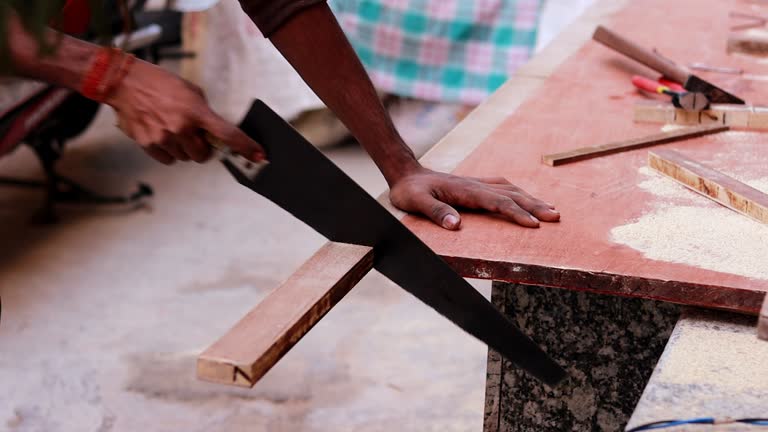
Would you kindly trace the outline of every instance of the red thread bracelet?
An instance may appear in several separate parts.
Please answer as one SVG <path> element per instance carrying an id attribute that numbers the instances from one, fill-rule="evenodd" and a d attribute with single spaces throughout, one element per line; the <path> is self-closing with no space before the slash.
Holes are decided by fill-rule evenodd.
<path id="1" fill-rule="evenodd" d="M 134 56 L 116 48 L 103 47 L 96 54 L 91 65 L 83 78 L 80 91 L 83 96 L 103 104 L 107 100 L 125 78 L 136 59 Z M 117 68 L 113 67 L 119 62 Z"/>
<path id="2" fill-rule="evenodd" d="M 108 82 L 103 92 L 103 96 L 104 100 L 108 99 L 117 88 L 127 75 L 131 67 L 135 61 L 135 57 L 132 55 L 123 53 L 123 59 L 118 69 L 117 70 Z"/>
<path id="3" fill-rule="evenodd" d="M 114 53 L 110 48 L 102 48 L 97 53 L 90 67 L 84 76 L 81 86 L 81 93 L 86 97 L 101 102 L 102 96 L 100 89 L 109 69 L 112 57 Z"/>

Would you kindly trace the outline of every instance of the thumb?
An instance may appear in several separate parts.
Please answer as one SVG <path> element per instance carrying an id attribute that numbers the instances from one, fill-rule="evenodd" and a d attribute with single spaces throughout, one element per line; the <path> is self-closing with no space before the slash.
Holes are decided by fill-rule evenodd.
<path id="1" fill-rule="evenodd" d="M 436 199 L 430 195 L 418 202 L 414 203 L 418 210 L 420 212 L 430 218 L 433 222 L 446 229 L 451 230 L 459 230 L 461 223 L 461 219 L 459 213 L 449 205 Z"/>
<path id="2" fill-rule="evenodd" d="M 212 111 L 209 111 L 201 120 L 201 127 L 211 135 L 238 154 L 254 162 L 258 162 L 266 159 L 266 154 L 263 148 L 256 142 L 249 137 L 237 127 L 224 119 Z"/>

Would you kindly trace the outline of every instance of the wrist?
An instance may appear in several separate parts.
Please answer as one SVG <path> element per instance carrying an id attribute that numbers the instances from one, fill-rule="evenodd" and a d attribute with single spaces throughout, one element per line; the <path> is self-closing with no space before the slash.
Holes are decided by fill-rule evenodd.
<path id="1" fill-rule="evenodd" d="M 108 101 L 115 92 L 121 85 L 133 65 L 135 58 L 131 55 L 126 53 L 121 50 L 114 48 L 103 47 L 97 52 L 85 73 L 83 74 L 80 86 L 80 93 L 84 96 L 100 103 L 104 103 Z"/>
<path id="2" fill-rule="evenodd" d="M 403 178 L 424 170 L 423 166 L 419 162 L 411 151 L 402 143 L 405 150 L 389 156 L 382 164 L 379 164 L 380 169 L 390 187 L 401 180 Z M 394 146 L 390 148 L 398 148 Z"/>

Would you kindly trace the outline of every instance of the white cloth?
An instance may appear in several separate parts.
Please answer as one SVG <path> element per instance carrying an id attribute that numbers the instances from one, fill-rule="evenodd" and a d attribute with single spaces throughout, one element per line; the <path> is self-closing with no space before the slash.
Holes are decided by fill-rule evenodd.
<path id="1" fill-rule="evenodd" d="M 264 38 L 235 0 L 224 0 L 205 11 L 187 13 L 183 22 L 185 51 L 194 51 L 197 57 L 182 62 L 182 76 L 203 87 L 214 110 L 227 119 L 234 122 L 239 122 L 255 98 L 261 99 L 285 119 L 293 119 L 303 111 L 324 107 L 321 102 L 268 40 Z"/>
<path id="2" fill-rule="evenodd" d="M 595 0 L 545 0 L 539 19 L 539 27 L 537 35 L 537 42 L 535 52 L 539 52 L 545 47 L 568 26 L 578 18 L 587 8 L 593 4 Z"/>
<path id="3" fill-rule="evenodd" d="M 209 9 L 219 2 L 219 0 L 148 0 L 145 5 L 145 9 L 150 10 L 162 10 L 168 8 L 179 11 L 184 12 L 203 11 Z"/>

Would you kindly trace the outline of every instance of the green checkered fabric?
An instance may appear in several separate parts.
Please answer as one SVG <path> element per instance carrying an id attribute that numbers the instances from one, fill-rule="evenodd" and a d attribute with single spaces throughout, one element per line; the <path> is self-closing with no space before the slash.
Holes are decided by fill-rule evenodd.
<path id="1" fill-rule="evenodd" d="M 378 88 L 389 93 L 428 100 L 477 104 L 498 88 L 514 71 L 528 60 L 535 45 L 541 0 L 329 0 L 330 4 L 351 42 Z"/>

